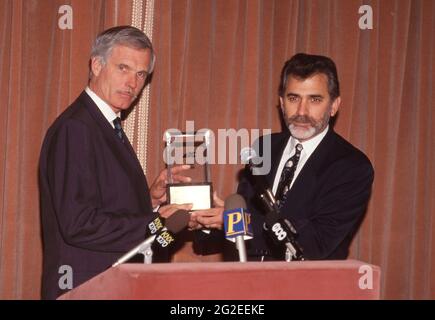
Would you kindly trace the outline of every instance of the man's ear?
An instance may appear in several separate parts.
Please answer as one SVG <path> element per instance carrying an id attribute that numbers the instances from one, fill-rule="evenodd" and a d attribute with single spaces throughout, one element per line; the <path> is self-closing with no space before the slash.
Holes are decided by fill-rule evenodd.
<path id="1" fill-rule="evenodd" d="M 91 69 L 94 76 L 98 76 L 101 71 L 103 67 L 103 65 L 101 59 L 103 58 L 99 57 L 92 57 L 91 60 Z"/>
<path id="2" fill-rule="evenodd" d="M 337 97 L 332 104 L 330 115 L 331 117 L 336 116 L 334 115 L 338 112 L 341 102 L 341 97 Z"/>
<path id="3" fill-rule="evenodd" d="M 280 107 L 283 114 L 284 114 L 284 108 L 283 97 L 280 96 L 279 99 L 280 103 Z"/>

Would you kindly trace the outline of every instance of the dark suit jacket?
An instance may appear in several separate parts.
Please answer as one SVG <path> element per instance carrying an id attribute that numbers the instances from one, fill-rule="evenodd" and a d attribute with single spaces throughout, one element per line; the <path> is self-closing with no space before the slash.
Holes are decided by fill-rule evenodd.
<path id="1" fill-rule="evenodd" d="M 368 158 L 360 151 L 330 129 L 327 134 L 310 157 L 296 179 L 285 202 L 281 211 L 281 215 L 289 220 L 295 227 L 299 235 L 297 239 L 303 249 L 305 258 L 310 259 L 345 259 L 353 236 L 357 229 L 364 215 L 369 198 L 374 175 L 372 166 Z M 248 254 L 259 255 L 265 250 L 271 252 L 275 259 L 283 259 L 283 250 L 277 250 L 263 230 L 264 214 L 264 208 L 258 199 L 251 184 L 247 178 L 247 171 L 244 171 L 237 191 L 247 200 L 247 206 L 252 215 L 252 223 L 254 236 L 252 240 L 247 241 Z M 271 169 L 266 179 L 271 187 L 284 149 L 290 136 L 289 131 L 271 135 Z"/>
<path id="2" fill-rule="evenodd" d="M 155 215 L 152 211 L 148 185 L 139 162 L 129 142 L 123 144 L 112 127 L 89 96 L 84 91 L 74 103 L 61 114 L 49 129 L 44 140 L 40 157 L 39 170 L 41 210 L 43 238 L 43 281 L 42 292 L 43 298 L 53 299 L 66 291 L 59 289 L 59 280 L 64 274 L 59 272 L 60 267 L 65 265 L 72 267 L 74 287 L 107 269 L 124 253 L 128 251 L 145 239 L 146 225 Z"/>

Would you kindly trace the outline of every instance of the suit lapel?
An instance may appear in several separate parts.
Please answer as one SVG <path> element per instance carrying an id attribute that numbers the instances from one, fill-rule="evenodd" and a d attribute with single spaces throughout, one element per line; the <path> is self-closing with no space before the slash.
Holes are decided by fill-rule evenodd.
<path id="1" fill-rule="evenodd" d="M 317 174 L 319 171 L 321 166 L 324 165 L 330 151 L 332 145 L 335 138 L 335 134 L 331 128 L 330 128 L 324 138 L 313 152 L 310 157 L 305 164 L 303 168 L 295 181 L 295 185 L 299 177 L 303 177 L 307 172 L 311 172 Z M 302 178 L 298 180 L 303 180 L 303 178 Z"/>
<path id="2" fill-rule="evenodd" d="M 273 140 L 271 149 L 272 155 L 272 159 L 274 159 L 271 164 L 271 168 L 270 172 L 266 178 L 268 182 L 271 189 L 273 188 L 273 185 L 275 177 L 281 158 L 288 141 L 290 139 L 290 135 L 288 131 L 284 131 L 276 135 Z M 276 155 L 276 157 L 273 156 Z"/>
<path id="3" fill-rule="evenodd" d="M 328 165 L 328 155 L 333 147 L 334 142 L 336 136 L 331 127 L 328 132 L 324 138 L 317 147 L 305 164 L 303 168 L 295 180 L 287 198 L 286 202 L 284 206 L 284 211 L 288 211 L 288 206 L 292 203 L 296 203 L 298 198 L 307 190 L 311 188 L 317 179 L 317 174 L 322 171 L 322 166 Z"/>
<path id="4" fill-rule="evenodd" d="M 121 156 L 137 170 L 143 177 L 145 179 L 144 173 L 139 161 L 134 150 L 129 141 L 126 135 L 123 143 L 116 134 L 113 128 L 98 108 L 93 101 L 86 93 L 87 92 L 82 92 L 79 98 L 87 108 L 92 117 L 100 128 L 108 142 L 110 147 L 115 149 L 117 154 Z"/>

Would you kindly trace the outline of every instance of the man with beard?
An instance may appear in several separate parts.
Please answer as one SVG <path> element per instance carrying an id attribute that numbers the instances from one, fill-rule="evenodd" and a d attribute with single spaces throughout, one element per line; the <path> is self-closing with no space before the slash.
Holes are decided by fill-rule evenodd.
<path id="1" fill-rule="evenodd" d="M 329 124 L 330 118 L 336 115 L 341 102 L 338 78 L 335 63 L 328 57 L 299 53 L 285 63 L 282 73 L 279 91 L 281 108 L 288 130 L 271 135 L 271 170 L 264 176 L 276 198 L 280 216 L 290 222 L 297 233 L 297 241 L 302 249 L 304 258 L 309 260 L 322 259 L 345 259 L 348 255 L 350 243 L 363 218 L 370 195 L 374 174 L 370 161 L 364 154 L 336 133 Z M 249 261 L 284 260 L 285 249 L 275 244 L 264 228 L 266 210 L 254 188 L 249 170 L 245 170 L 238 187 L 238 192 L 246 199 L 248 210 L 252 215 L 254 238 L 246 243 Z M 222 222 L 222 216 L 196 216 L 196 221 L 201 224 L 210 226 Z M 262 146 L 262 140 L 257 145 Z"/>

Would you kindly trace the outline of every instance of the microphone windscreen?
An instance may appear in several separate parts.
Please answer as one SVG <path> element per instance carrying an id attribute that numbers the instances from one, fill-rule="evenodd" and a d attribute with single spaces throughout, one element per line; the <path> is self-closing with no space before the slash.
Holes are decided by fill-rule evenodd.
<path id="1" fill-rule="evenodd" d="M 187 210 L 185 210 L 179 209 L 166 219 L 165 225 L 167 229 L 171 232 L 175 234 L 179 232 L 185 228 L 187 226 L 190 219 L 190 216 Z"/>
<path id="2" fill-rule="evenodd" d="M 236 209 L 238 208 L 242 208 L 246 209 L 247 207 L 245 199 L 240 195 L 235 193 L 229 196 L 225 199 L 224 209 L 225 211 L 230 210 Z"/>
<path id="3" fill-rule="evenodd" d="M 242 149 L 240 153 L 241 162 L 244 163 L 249 163 L 252 159 L 257 157 L 255 150 L 249 147 L 246 147 Z"/>

